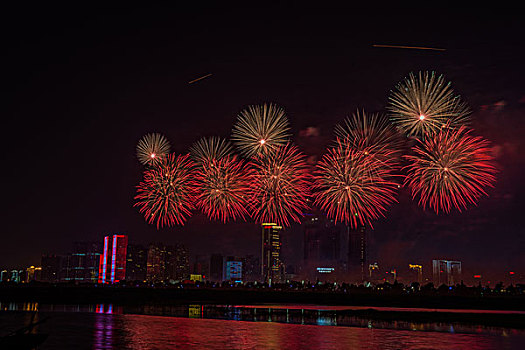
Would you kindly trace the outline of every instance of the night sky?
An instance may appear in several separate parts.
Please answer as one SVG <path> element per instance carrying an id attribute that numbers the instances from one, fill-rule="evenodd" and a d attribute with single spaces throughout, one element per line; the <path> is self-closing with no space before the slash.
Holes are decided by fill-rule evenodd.
<path id="1" fill-rule="evenodd" d="M 384 218 L 376 222 L 370 237 L 370 259 L 387 268 L 418 262 L 430 267 L 431 258 L 461 259 L 467 273 L 482 273 L 488 276 L 513 270 L 524 274 L 525 256 L 524 116 L 525 112 L 525 30 L 520 12 L 475 14 L 450 8 L 414 12 L 397 10 L 378 12 L 367 10 L 278 7 L 200 7 L 187 8 L 77 9 L 40 7 L 3 9 L 2 44 L 4 49 L 2 115 L 2 216 L 0 254 L 0 268 L 39 265 L 41 253 L 68 253 L 74 241 L 100 241 L 106 233 L 128 233 L 131 243 L 183 242 L 193 255 L 217 252 L 240 255 L 259 253 L 260 228 L 252 223 L 214 224 L 197 212 L 183 227 L 160 229 L 147 224 L 132 203 L 143 168 L 135 157 L 136 142 L 147 132 L 165 133 L 177 153 L 186 152 L 191 143 L 206 135 L 228 137 L 238 112 L 249 104 L 274 102 L 284 107 L 290 119 L 295 142 L 309 155 L 320 156 L 333 136 L 333 126 L 358 108 L 371 112 L 385 111 L 389 90 L 410 71 L 433 70 L 444 75 L 472 108 L 474 133 L 492 140 L 500 173 L 494 189 L 474 207 L 465 212 L 439 215 L 420 209 L 404 189 Z M 287 231 L 286 263 L 297 264 L 302 257 L 302 234 L 297 224 Z M 433 51 L 375 48 L 373 44 L 438 47 L 447 51 Z M 209 73 L 214 75 L 191 85 L 187 82 Z"/>

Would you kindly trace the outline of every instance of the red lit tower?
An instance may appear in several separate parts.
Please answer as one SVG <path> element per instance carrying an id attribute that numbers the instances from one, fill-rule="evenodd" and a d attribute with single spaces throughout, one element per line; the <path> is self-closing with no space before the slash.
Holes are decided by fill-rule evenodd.
<path id="1" fill-rule="evenodd" d="M 100 257 L 99 274 L 98 283 L 115 283 L 125 279 L 126 273 L 126 263 L 128 239 L 127 235 L 112 235 L 110 236 L 105 236 L 103 252 Z"/>

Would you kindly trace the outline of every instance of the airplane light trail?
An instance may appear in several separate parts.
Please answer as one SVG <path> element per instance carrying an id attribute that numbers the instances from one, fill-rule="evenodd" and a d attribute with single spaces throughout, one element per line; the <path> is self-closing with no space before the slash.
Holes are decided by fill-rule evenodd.
<path id="1" fill-rule="evenodd" d="M 384 45 L 375 44 L 371 45 L 374 47 L 385 48 L 392 48 L 411 49 L 425 50 L 442 51 L 446 51 L 446 49 L 440 48 L 425 47 L 409 46 L 389 45 Z"/>
<path id="2" fill-rule="evenodd" d="M 191 84 L 195 82 L 199 81 L 208 77 L 212 76 L 211 72 L 210 74 L 205 75 L 193 80 L 189 81 L 188 84 Z"/>

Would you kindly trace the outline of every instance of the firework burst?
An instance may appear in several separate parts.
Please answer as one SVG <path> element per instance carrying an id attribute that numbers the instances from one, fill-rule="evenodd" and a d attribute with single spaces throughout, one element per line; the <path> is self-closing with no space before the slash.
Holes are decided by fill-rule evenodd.
<path id="1" fill-rule="evenodd" d="M 161 134 L 157 133 L 151 133 L 144 136 L 138 143 L 136 148 L 137 156 L 140 162 L 144 165 L 156 165 L 164 156 L 168 154 L 170 150 L 170 146 L 169 142 L 166 137 Z"/>
<path id="2" fill-rule="evenodd" d="M 461 210 L 469 204 L 475 204 L 482 195 L 486 195 L 485 188 L 492 187 L 495 180 L 496 169 L 490 147 L 489 142 L 480 137 L 472 136 L 465 126 L 458 129 L 443 128 L 436 136 L 421 141 L 413 148 L 414 154 L 405 157 L 412 163 L 407 167 L 407 176 L 405 182 L 411 190 L 413 198 L 419 196 L 419 203 L 424 209 L 427 205 L 436 212 L 443 211 L 447 213 L 453 208 Z"/>
<path id="3" fill-rule="evenodd" d="M 343 222 L 355 228 L 359 225 L 371 225 L 371 221 L 383 216 L 388 205 L 395 201 L 395 193 L 399 185 L 392 180 L 391 169 L 372 157 L 367 156 L 362 152 L 357 152 L 350 147 L 348 143 L 338 141 L 337 145 L 329 150 L 317 165 L 314 184 L 315 196 L 314 204 L 318 205 L 323 210 L 327 212 L 327 216 L 338 222 Z"/>
<path id="4" fill-rule="evenodd" d="M 453 127 L 458 127 L 468 122 L 471 112 L 467 105 L 461 100 L 459 96 L 455 96 L 450 83 L 446 83 L 442 75 L 437 76 L 434 72 L 419 72 L 417 76 L 412 73 L 396 86 L 395 90 L 391 92 L 389 99 L 390 103 L 388 107 L 392 121 L 405 131 L 407 134 L 423 138 L 427 135 L 437 132 L 446 125 Z"/>
<path id="5" fill-rule="evenodd" d="M 393 127 L 387 117 L 379 114 L 368 114 L 358 111 L 350 117 L 347 117 L 343 124 L 337 124 L 334 130 L 338 140 L 346 144 L 348 148 L 354 152 L 370 157 L 374 158 L 387 167 L 393 167 L 397 166 L 401 153 L 403 144 L 401 136 L 395 127 Z"/>
<path id="6" fill-rule="evenodd" d="M 250 204 L 253 218 L 259 222 L 271 222 L 286 226 L 290 225 L 290 220 L 300 223 L 300 218 L 304 210 L 308 209 L 309 183 L 307 167 L 305 156 L 299 151 L 297 147 L 290 144 L 275 149 L 271 157 L 258 156 L 254 161 L 254 174 L 251 186 Z"/>
<path id="7" fill-rule="evenodd" d="M 243 161 L 235 156 L 226 156 L 218 160 L 216 159 L 203 163 L 198 169 L 196 179 L 196 197 L 197 205 L 210 219 L 225 222 L 231 219 L 244 218 L 249 216 L 247 209 L 247 197 L 249 192 L 252 172 L 250 166 Z"/>
<path id="8" fill-rule="evenodd" d="M 191 210 L 194 209 L 192 194 L 194 183 L 194 175 L 192 169 L 192 163 L 188 155 L 182 155 L 168 154 L 160 160 L 156 166 L 145 171 L 143 180 L 137 187 L 137 194 L 135 197 L 136 202 L 134 206 L 139 207 L 139 211 L 145 216 L 146 221 L 150 224 L 156 222 L 157 228 L 165 226 L 182 225 L 191 214 Z"/>
<path id="9" fill-rule="evenodd" d="M 202 165 L 210 162 L 214 160 L 219 160 L 223 158 L 232 154 L 232 147 L 230 143 L 226 140 L 219 137 L 210 137 L 208 138 L 203 138 L 193 144 L 190 148 L 190 153 L 192 157 L 197 164 Z"/>
<path id="10" fill-rule="evenodd" d="M 274 151 L 277 148 L 287 143 L 289 136 L 289 123 L 287 118 L 283 109 L 273 104 L 258 105 L 251 106 L 240 112 L 232 132 L 232 140 L 243 155 L 250 157 L 260 154 L 267 154 Z"/>

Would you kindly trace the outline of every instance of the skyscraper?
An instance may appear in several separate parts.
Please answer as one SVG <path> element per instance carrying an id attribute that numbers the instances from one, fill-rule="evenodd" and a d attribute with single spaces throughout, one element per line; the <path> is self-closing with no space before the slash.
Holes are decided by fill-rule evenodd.
<path id="1" fill-rule="evenodd" d="M 245 273 L 244 269 L 245 265 L 245 259 L 243 258 L 233 256 L 229 256 L 226 258 L 225 271 L 224 275 L 226 280 L 234 282 L 242 282 L 245 278 Z"/>
<path id="2" fill-rule="evenodd" d="M 328 219 L 323 215 L 318 215 L 312 215 L 306 218 L 302 223 L 304 235 L 304 262 L 303 264 L 307 279 L 313 280 L 320 278 L 324 278 L 328 279 L 333 278 L 335 274 L 339 273 L 342 268 L 342 264 L 340 260 L 341 250 L 341 228 L 335 224 L 333 220 Z M 330 273 L 321 273 L 318 271 L 330 271 Z"/>
<path id="3" fill-rule="evenodd" d="M 189 258 L 189 254 L 187 249 L 181 244 L 176 244 L 166 247 L 167 257 L 166 265 L 167 271 L 167 281 L 180 281 L 189 278 L 190 273 Z"/>
<path id="4" fill-rule="evenodd" d="M 354 282 L 358 281 L 360 282 L 364 281 L 368 267 L 367 263 L 366 230 L 365 226 L 361 225 L 355 229 L 351 229 L 349 225 L 347 228 L 348 236 L 348 269 L 350 280 Z"/>
<path id="5" fill-rule="evenodd" d="M 146 279 L 151 282 L 162 282 L 179 281 L 188 278 L 190 273 L 189 268 L 189 257 L 187 249 L 183 245 L 179 244 L 168 246 L 160 243 L 150 244 L 147 257 L 147 275 Z"/>
<path id="6" fill-rule="evenodd" d="M 223 278 L 223 274 L 224 258 L 221 254 L 212 254 L 210 260 L 210 280 L 216 282 L 222 282 Z"/>
<path id="7" fill-rule="evenodd" d="M 147 254 L 148 250 L 144 246 L 140 245 L 133 245 L 129 244 L 127 250 L 126 275 L 126 281 L 145 281 L 147 273 Z"/>
<path id="8" fill-rule="evenodd" d="M 262 243 L 261 248 L 262 252 L 261 265 L 262 281 L 270 284 L 283 282 L 284 276 L 284 265 L 281 260 L 281 233 L 282 227 L 272 223 L 262 223 Z"/>
<path id="9" fill-rule="evenodd" d="M 59 282 L 60 278 L 61 264 L 61 256 L 55 255 L 42 255 L 41 259 L 42 275 L 42 281 L 54 283 L 55 282 Z"/>
<path id="10" fill-rule="evenodd" d="M 101 245 L 97 242 L 75 242 L 73 246 L 73 252 L 67 255 L 62 259 L 61 270 L 61 275 L 60 277 L 61 281 L 87 282 L 96 283 L 99 275 L 99 266 Z"/>
<path id="11" fill-rule="evenodd" d="M 422 266 L 417 264 L 409 264 L 409 269 L 411 273 L 410 276 L 411 279 L 410 282 L 416 282 L 420 284 L 422 283 Z"/>
<path id="12" fill-rule="evenodd" d="M 460 282 L 461 280 L 461 261 L 437 260 L 432 260 L 433 270 L 433 278 L 434 286 L 438 287 L 443 284 L 449 285 L 450 286 Z"/>
<path id="13" fill-rule="evenodd" d="M 128 235 L 112 235 L 110 236 L 105 236 L 104 241 L 104 246 L 102 255 L 100 257 L 98 283 L 116 283 L 122 280 L 125 280 L 126 274 L 126 264 L 128 240 Z"/>
<path id="14" fill-rule="evenodd" d="M 210 261 L 208 256 L 202 255 L 197 255 L 196 254 L 195 259 L 193 266 L 193 274 L 196 274 L 201 275 L 205 278 L 209 278 L 210 272 Z"/>

